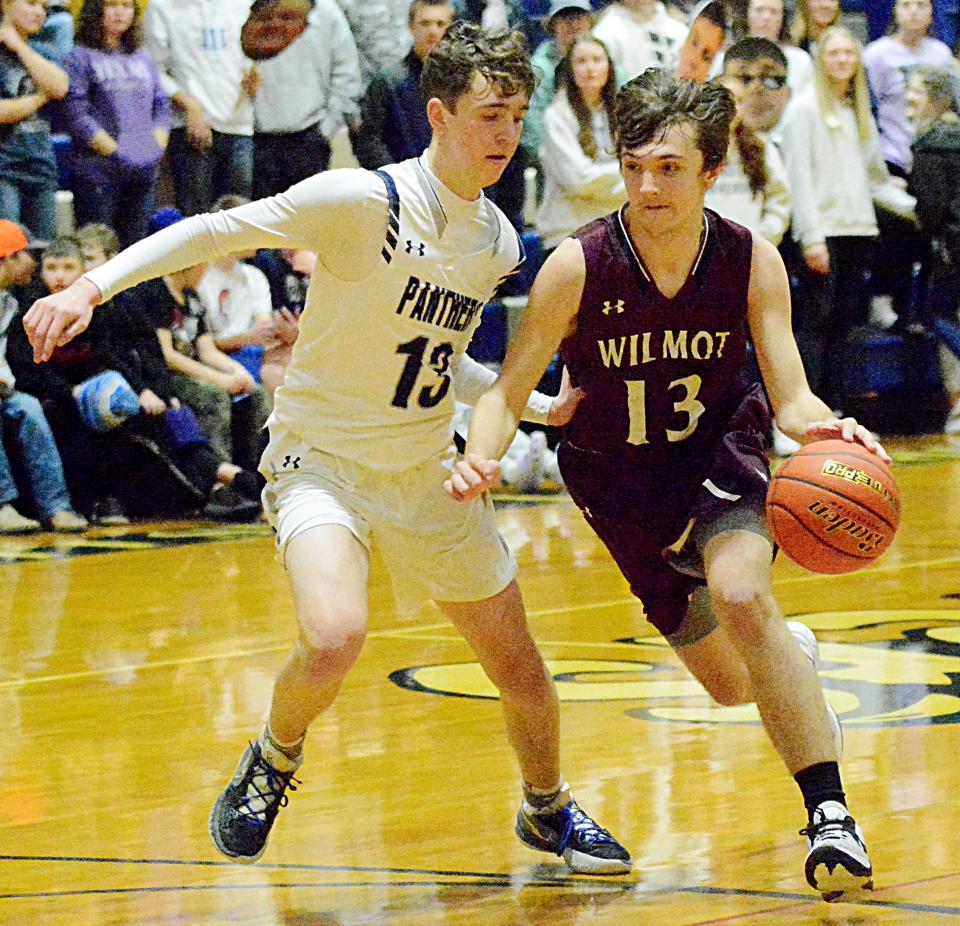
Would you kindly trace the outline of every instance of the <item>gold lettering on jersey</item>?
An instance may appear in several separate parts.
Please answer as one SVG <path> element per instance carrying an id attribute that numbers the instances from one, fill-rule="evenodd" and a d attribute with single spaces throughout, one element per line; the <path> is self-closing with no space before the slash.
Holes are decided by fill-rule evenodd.
<path id="1" fill-rule="evenodd" d="M 428 281 L 423 281 L 414 276 L 410 276 L 396 310 L 396 314 L 408 314 L 409 318 L 444 329 L 459 331 L 467 330 L 483 308 L 483 302 L 460 294 Z"/>
<path id="2" fill-rule="evenodd" d="M 729 331 L 697 331 L 692 334 L 686 329 L 675 330 L 667 329 L 662 334 L 660 343 L 656 344 L 653 339 L 657 332 L 644 332 L 613 338 L 598 340 L 597 344 L 602 363 L 607 368 L 635 367 L 662 359 L 708 361 L 721 359 Z"/>

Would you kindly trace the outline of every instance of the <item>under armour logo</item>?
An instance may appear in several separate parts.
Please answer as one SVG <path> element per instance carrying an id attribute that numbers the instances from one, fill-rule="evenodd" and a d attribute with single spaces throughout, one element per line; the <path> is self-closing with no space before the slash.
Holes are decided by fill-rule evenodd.
<path id="1" fill-rule="evenodd" d="M 291 467 L 294 469 L 299 469 L 301 457 L 299 456 L 294 457 L 291 455 L 286 455 L 283 464 L 283 468 Z"/>
<path id="2" fill-rule="evenodd" d="M 412 240 L 406 240 L 406 253 L 411 254 L 416 248 L 419 256 L 423 257 L 425 254 L 425 243 L 420 242 L 415 245 Z"/>
<path id="3" fill-rule="evenodd" d="M 612 312 L 616 312 L 618 314 L 622 314 L 624 311 L 624 302 L 622 299 L 618 299 L 613 305 L 610 300 L 605 300 L 602 311 L 604 315 L 608 315 Z"/>

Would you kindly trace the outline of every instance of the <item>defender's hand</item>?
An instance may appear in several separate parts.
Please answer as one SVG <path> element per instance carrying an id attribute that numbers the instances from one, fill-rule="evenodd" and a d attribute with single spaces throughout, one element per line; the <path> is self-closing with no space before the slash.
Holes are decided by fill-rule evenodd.
<path id="1" fill-rule="evenodd" d="M 56 347 L 65 345 L 89 326 L 95 306 L 100 302 L 101 293 L 91 281 L 81 277 L 65 290 L 42 298 L 36 301 L 24 317 L 23 324 L 34 353 L 34 361 L 38 363 L 48 361 Z"/>
<path id="2" fill-rule="evenodd" d="M 444 482 L 444 489 L 455 501 L 466 502 L 478 497 L 488 490 L 501 484 L 501 468 L 498 460 L 487 460 L 475 454 L 468 454 L 455 464 L 451 478 Z"/>

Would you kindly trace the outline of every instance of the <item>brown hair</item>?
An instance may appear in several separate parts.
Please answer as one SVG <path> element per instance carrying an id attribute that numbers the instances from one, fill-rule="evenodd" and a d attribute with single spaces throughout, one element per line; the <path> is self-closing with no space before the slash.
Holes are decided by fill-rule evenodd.
<path id="1" fill-rule="evenodd" d="M 76 43 L 90 48 L 103 49 L 103 13 L 105 5 L 104 0 L 85 0 L 79 15 L 76 37 Z M 141 24 L 141 8 L 139 0 L 132 0 L 134 17 L 131 25 L 121 37 L 120 47 L 129 54 L 135 51 L 142 45 Z"/>
<path id="2" fill-rule="evenodd" d="M 811 35 L 810 30 L 812 19 L 809 9 L 809 0 L 798 0 L 792 23 L 790 27 L 790 39 L 794 45 L 800 46 L 805 42 L 820 41 L 822 35 L 815 38 Z M 836 14 L 830 25 L 835 25 L 840 21 L 841 15 L 840 3 L 838 1 Z"/>
<path id="3" fill-rule="evenodd" d="M 612 130 L 615 124 L 615 113 L 617 86 L 615 68 L 608 49 L 604 42 L 588 34 L 575 40 L 556 70 L 556 82 L 558 87 L 565 90 L 569 104 L 577 120 L 578 126 L 577 139 L 583 152 L 592 159 L 597 156 L 598 150 L 594 132 L 592 115 L 574 79 L 572 61 L 574 53 L 577 47 L 584 44 L 595 44 L 603 50 L 608 64 L 608 76 L 601 92 L 601 104 L 605 111 Z"/>
<path id="4" fill-rule="evenodd" d="M 617 153 L 622 156 L 624 150 L 639 148 L 663 137 L 675 125 L 691 125 L 695 131 L 695 143 L 703 155 L 703 167 L 705 171 L 714 169 L 723 163 L 729 145 L 731 125 L 736 112 L 734 97 L 730 91 L 715 80 L 702 83 L 673 77 L 664 70 L 651 68 L 624 85 L 616 96 L 615 128 Z"/>
<path id="5" fill-rule="evenodd" d="M 103 223 L 88 223 L 77 230 L 76 237 L 82 246 L 99 246 L 106 257 L 113 256 L 120 252 L 119 238 L 113 228 Z"/>
<path id="6" fill-rule="evenodd" d="M 453 0 L 412 0 L 408 10 L 408 24 L 412 25 L 419 11 L 424 7 L 433 7 L 442 6 L 453 7 Z"/>
<path id="7" fill-rule="evenodd" d="M 490 34 L 474 23 L 455 22 L 426 60 L 421 79 L 421 86 L 427 99 L 438 98 L 453 113 L 461 96 L 470 89 L 475 73 L 479 73 L 505 96 L 523 92 L 529 99 L 536 85 L 536 78 L 529 59 L 525 37 L 518 31 Z"/>
<path id="8" fill-rule="evenodd" d="M 767 170 L 764 144 L 755 131 L 738 119 L 735 123 L 732 132 L 733 141 L 736 146 L 751 193 L 755 196 L 762 195 L 769 179 L 769 174 Z"/>

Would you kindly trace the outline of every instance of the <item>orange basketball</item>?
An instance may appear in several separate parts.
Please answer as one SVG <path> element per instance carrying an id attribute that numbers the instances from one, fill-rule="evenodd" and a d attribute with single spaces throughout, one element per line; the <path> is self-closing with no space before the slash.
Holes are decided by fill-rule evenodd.
<path id="1" fill-rule="evenodd" d="M 829 440 L 808 444 L 787 459 L 771 480 L 766 502 L 768 522 L 775 542 L 791 560 L 810 571 L 822 574 L 843 574 L 861 569 L 882 555 L 892 542 L 899 523 L 900 495 L 889 466 L 862 445 L 839 440 Z"/>

